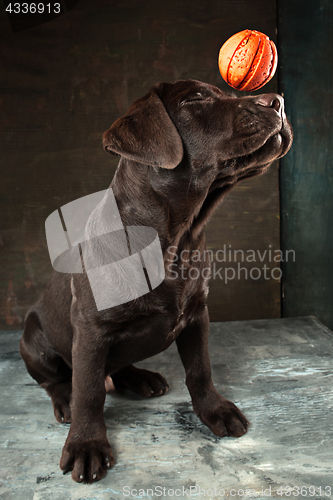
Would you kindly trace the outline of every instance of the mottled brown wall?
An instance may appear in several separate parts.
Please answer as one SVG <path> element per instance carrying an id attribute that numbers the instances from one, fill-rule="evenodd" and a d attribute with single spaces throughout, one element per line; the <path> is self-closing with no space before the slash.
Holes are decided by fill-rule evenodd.
<path id="1" fill-rule="evenodd" d="M 222 43 L 235 32 L 247 28 L 258 29 L 275 39 L 276 6 L 274 1 L 260 0 L 231 2 L 226 0 L 194 1 L 189 2 L 184 0 L 148 1 L 81 0 L 70 12 L 48 23 L 13 34 L 6 13 L 1 13 L 1 110 L 0 263 L 0 325 L 19 329 L 26 309 L 38 296 L 52 270 L 47 251 L 44 230 L 45 219 L 54 210 L 65 203 L 109 186 L 117 162 L 104 153 L 101 146 L 101 135 L 118 116 L 125 112 L 132 100 L 142 95 L 157 81 L 194 78 L 227 88 L 217 70 L 217 54 Z M 266 249 L 279 247 L 278 173 L 276 164 L 267 175 L 244 182 L 235 189 L 216 213 L 207 230 L 208 247 L 216 250 L 230 244 L 233 249 Z M 259 280 L 233 280 L 226 286 L 220 278 L 211 282 L 210 309 L 212 320 L 276 317 L 280 315 L 280 283 L 263 277 Z M 277 91 L 276 77 L 265 87 L 264 92 Z M 262 263 L 251 264 L 262 268 Z"/>

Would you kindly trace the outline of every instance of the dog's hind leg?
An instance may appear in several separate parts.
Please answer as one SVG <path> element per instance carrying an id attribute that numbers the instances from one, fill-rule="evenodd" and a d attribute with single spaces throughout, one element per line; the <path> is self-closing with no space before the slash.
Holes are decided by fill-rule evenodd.
<path id="1" fill-rule="evenodd" d="M 19 350 L 29 373 L 48 394 L 51 398 L 52 403 L 56 420 L 61 423 L 66 422 L 70 422 L 71 418 L 70 405 L 69 407 L 72 389 L 72 370 L 62 358 L 49 344 L 43 332 L 37 313 L 33 311 L 29 313 L 26 319 L 24 332 L 20 342 Z"/>
<path id="2" fill-rule="evenodd" d="M 121 391 L 125 389 L 129 389 L 144 397 L 162 396 L 168 391 L 169 385 L 162 375 L 158 373 L 138 368 L 132 365 L 128 365 L 111 375 L 114 386 L 117 390 Z"/>

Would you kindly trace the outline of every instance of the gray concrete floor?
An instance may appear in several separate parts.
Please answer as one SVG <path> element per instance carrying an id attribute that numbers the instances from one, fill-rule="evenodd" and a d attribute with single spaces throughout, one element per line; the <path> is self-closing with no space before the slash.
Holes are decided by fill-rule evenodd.
<path id="1" fill-rule="evenodd" d="M 332 418 L 333 334 L 313 317 L 211 324 L 210 348 L 214 382 L 220 392 L 239 406 L 251 423 L 248 433 L 241 438 L 216 438 L 193 414 L 188 393 L 184 383 L 184 373 L 174 344 L 165 352 L 139 365 L 159 371 L 169 380 L 170 390 L 164 397 L 147 400 L 132 394 L 107 396 L 105 407 L 105 420 L 116 463 L 104 479 L 92 485 L 81 485 L 72 481 L 70 474 L 63 475 L 59 467 L 60 455 L 69 427 L 55 422 L 51 403 L 45 392 L 30 378 L 18 353 L 18 342 L 22 332 L 1 332 L 0 337 L 0 429 L 0 500 L 31 500 L 80 500 L 142 498 L 222 498 L 223 492 L 231 498 L 333 498 L 333 432 Z M 304 487 L 298 491 L 288 491 L 288 487 Z"/>

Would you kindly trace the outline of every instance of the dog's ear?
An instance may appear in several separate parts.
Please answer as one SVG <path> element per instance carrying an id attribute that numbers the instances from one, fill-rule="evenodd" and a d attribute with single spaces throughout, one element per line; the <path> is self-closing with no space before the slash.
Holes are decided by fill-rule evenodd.
<path id="1" fill-rule="evenodd" d="M 106 151 L 112 154 L 120 155 L 145 164 L 171 169 L 175 168 L 181 161 L 183 156 L 183 147 L 181 138 L 176 128 L 166 110 L 161 100 L 153 89 L 147 95 L 135 101 L 124 116 L 116 120 L 109 130 L 104 133 L 103 138 L 103 146 Z"/>

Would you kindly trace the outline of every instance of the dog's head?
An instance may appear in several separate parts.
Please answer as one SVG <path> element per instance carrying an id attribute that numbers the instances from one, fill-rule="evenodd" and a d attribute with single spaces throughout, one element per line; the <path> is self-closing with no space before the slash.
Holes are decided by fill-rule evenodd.
<path id="1" fill-rule="evenodd" d="M 176 169 L 178 177 L 181 169 L 190 169 L 193 180 L 197 179 L 198 184 L 205 184 L 224 177 L 232 179 L 232 185 L 239 180 L 265 171 L 272 161 L 285 155 L 292 145 L 292 129 L 286 117 L 283 98 L 277 94 L 264 94 L 256 96 L 237 97 L 232 94 L 226 94 L 216 87 L 194 80 L 183 80 L 175 83 L 161 83 L 156 85 L 142 98 L 135 101 L 124 116 L 118 119 L 104 135 L 103 144 L 106 151 L 123 156 L 138 162 L 166 169 Z"/>

